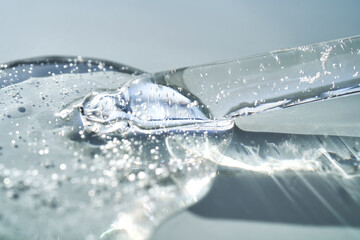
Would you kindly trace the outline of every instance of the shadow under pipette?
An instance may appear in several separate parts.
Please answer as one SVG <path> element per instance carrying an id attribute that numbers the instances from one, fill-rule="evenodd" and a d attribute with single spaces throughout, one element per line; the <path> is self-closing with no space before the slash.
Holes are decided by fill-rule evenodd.
<path id="1" fill-rule="evenodd" d="M 230 219 L 271 222 L 308 225 L 337 226 L 349 226 L 360 227 L 360 177 L 347 178 L 337 174 L 329 174 L 322 172 L 292 171 L 281 171 L 270 174 L 241 170 L 236 170 L 224 167 L 219 167 L 218 172 L 211 189 L 207 195 L 189 209 L 193 213 L 206 218 L 219 219 Z M 269 138 L 277 144 L 284 140 L 283 135 L 266 134 L 269 136 L 264 138 L 264 134 L 247 134 L 243 132 L 235 135 L 234 144 L 256 142 L 262 144 Z M 294 138 L 289 135 L 285 138 Z"/>
<path id="2" fill-rule="evenodd" d="M 330 178 L 325 181 L 322 177 L 308 174 L 283 176 L 272 177 L 268 175 L 256 173 L 245 173 L 236 177 L 222 176 L 217 176 L 211 189 L 207 196 L 191 207 L 190 211 L 202 217 L 220 219 L 232 219 L 288 223 L 295 224 L 318 225 L 344 225 L 360 227 L 360 202 L 352 196 L 352 193 L 335 178 Z M 358 191 L 358 187 L 360 183 L 359 179 L 351 179 L 355 191 Z M 308 188 L 307 184 L 310 184 L 312 188 Z"/>

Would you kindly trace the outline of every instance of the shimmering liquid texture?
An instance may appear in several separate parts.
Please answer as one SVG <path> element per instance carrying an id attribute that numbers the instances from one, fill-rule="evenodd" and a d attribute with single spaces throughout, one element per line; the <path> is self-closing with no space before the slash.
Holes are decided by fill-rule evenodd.
<path id="1" fill-rule="evenodd" d="M 137 77 L 130 74 L 108 71 L 100 71 L 91 73 L 58 75 L 49 77 L 29 78 L 24 81 L 4 86 L 0 89 L 1 116 L 0 121 L 1 130 L 0 137 L 0 186 L 1 212 L 0 239 L 148 239 L 155 228 L 162 221 L 174 213 L 194 203 L 207 192 L 216 173 L 216 165 L 210 159 L 226 149 L 231 140 L 232 134 L 233 122 L 228 120 L 218 122 L 211 120 L 199 110 L 197 103 L 168 87 L 154 84 L 149 77 Z"/>
<path id="2" fill-rule="evenodd" d="M 209 190 L 215 177 L 235 179 L 245 172 L 257 173 L 280 177 L 281 181 L 275 180 L 292 205 L 301 189 L 292 188 L 290 175 L 299 177 L 303 183 L 341 225 L 351 225 L 339 210 L 359 209 L 360 195 L 358 190 L 360 148 L 359 73 L 360 39 L 354 38 L 276 52 L 236 61 L 185 68 L 167 72 L 149 74 L 124 66 L 106 62 L 80 59 L 44 59 L 1 66 L 0 117 L 0 230 L 0 239 L 149 239 L 156 228 L 169 216 L 201 200 Z M 340 185 L 347 198 L 335 199 L 342 208 L 336 209 L 302 176 L 304 172 L 312 174 L 328 184 L 324 189 L 334 194 L 334 185 Z"/>

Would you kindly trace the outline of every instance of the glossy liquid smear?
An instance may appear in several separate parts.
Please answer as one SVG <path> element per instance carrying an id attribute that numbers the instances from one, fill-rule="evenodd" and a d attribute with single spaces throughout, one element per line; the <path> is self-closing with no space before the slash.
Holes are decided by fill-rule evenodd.
<path id="1" fill-rule="evenodd" d="M 64 239 L 149 239 L 154 230 L 166 218 L 198 201 L 207 193 L 216 174 L 240 174 L 245 171 L 273 174 L 286 171 L 297 173 L 306 171 L 325 176 L 336 175 L 343 179 L 353 179 L 359 176 L 360 147 L 358 118 L 359 82 L 357 75 L 359 54 L 358 38 L 280 52 L 232 62 L 180 69 L 176 71 L 152 74 L 145 74 L 137 70 L 107 62 L 78 59 L 52 59 L 3 67 L 1 73 L 2 87 L 0 91 L 0 126 L 0 192 L 2 222 L 0 229 L 2 239 L 50 239 L 60 237 Z M 359 193 L 350 186 L 351 198 L 360 199 Z M 342 220 L 335 210 L 330 209 L 338 219 Z"/>
<path id="2" fill-rule="evenodd" d="M 225 151 L 231 140 L 233 129 L 233 122 L 228 120 L 220 121 L 211 120 L 197 108 L 196 103 L 167 87 L 156 86 L 147 76 L 139 78 L 129 73 L 99 70 L 96 64 L 96 72 L 77 74 L 72 73 L 47 77 L 32 78 L 2 87 L 0 91 L 1 112 L 0 125 L 2 130 L 0 134 L 0 181 L 1 215 L 7 216 L 1 220 L 0 229 L 1 239 L 122 239 L 148 239 L 160 222 L 174 213 L 198 201 L 209 189 L 216 172 L 216 164 L 208 158 Z M 71 67 L 74 69 L 83 63 L 78 62 Z M 2 77 L 11 80 L 6 72 Z M 27 66 L 19 68 L 30 71 Z M 60 70 L 65 67 L 59 64 Z"/>

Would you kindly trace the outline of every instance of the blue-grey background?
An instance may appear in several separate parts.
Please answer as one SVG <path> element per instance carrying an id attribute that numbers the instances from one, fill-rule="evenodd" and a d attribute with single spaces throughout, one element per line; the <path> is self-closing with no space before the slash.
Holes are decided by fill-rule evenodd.
<path id="1" fill-rule="evenodd" d="M 99 57 L 121 62 L 150 72 L 222 60 L 226 60 L 282 48 L 293 47 L 360 34 L 360 2 L 356 0 L 335 1 L 331 0 L 276 1 L 258 0 L 247 1 L 225 0 L 194 0 L 172 1 L 159 0 L 149 1 L 111 1 L 67 0 L 57 1 L 35 0 L 30 1 L 6 0 L 0 2 L 0 62 L 42 55 L 54 54 Z"/>
<path id="2" fill-rule="evenodd" d="M 293 47 L 356 35 L 360 35 L 360 1 L 356 0 L 335 1 L 331 0 L 276 1 L 258 0 L 246 1 L 224 0 L 218 1 L 202 0 L 167 1 L 163 0 L 153 1 L 100 1 L 70 0 L 56 1 L 36 0 L 28 1 L 6 0 L 0 2 L 0 63 L 25 58 L 44 55 L 77 55 L 107 59 L 123 63 L 147 71 L 152 72 L 247 56 L 281 48 Z M 175 216 L 158 230 L 153 239 L 315 239 L 340 239 L 344 237 L 344 228 L 323 226 L 307 226 L 267 221 L 204 218 L 188 211 Z M 355 236 L 358 232 L 346 236 Z"/>

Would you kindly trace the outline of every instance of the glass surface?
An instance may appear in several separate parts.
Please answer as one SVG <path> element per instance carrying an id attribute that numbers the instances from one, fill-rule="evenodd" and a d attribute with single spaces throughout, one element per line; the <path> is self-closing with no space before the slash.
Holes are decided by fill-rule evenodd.
<path id="1" fill-rule="evenodd" d="M 241 208 L 236 201 L 226 207 L 226 194 L 240 190 L 242 179 L 249 186 L 255 184 L 246 177 L 256 173 L 259 179 L 270 177 L 299 213 L 302 209 L 313 208 L 320 202 L 332 224 L 350 227 L 359 223 L 354 213 L 359 207 L 360 196 L 356 187 L 358 183 L 360 151 L 359 94 L 360 41 L 358 37 L 274 52 L 248 58 L 151 74 L 123 65 L 107 61 L 68 57 L 30 59 L 1 65 L 0 124 L 0 171 L 1 211 L 5 217 L 0 236 L 5 239 L 50 239 L 58 237 L 62 239 L 149 239 L 159 224 L 175 213 L 199 201 L 205 203 L 193 206 L 192 211 L 203 216 L 225 217 Z M 315 196 L 302 205 L 297 202 L 296 190 L 289 191 L 290 186 L 305 187 Z M 214 198 L 212 191 L 225 185 L 223 199 Z M 218 211 L 209 211 L 217 201 L 224 201 Z M 309 215 L 302 218 L 302 223 L 311 224 L 314 216 Z M 263 212 L 282 207 L 264 205 Z M 326 191 L 330 199 L 324 198 L 320 191 Z M 244 201 L 251 207 L 251 200 L 243 196 Z M 255 219 L 260 213 L 246 213 Z M 266 199 L 266 191 L 258 194 Z M 316 178 L 316 184 L 325 186 L 313 185 L 312 178 Z M 210 193 L 203 198 L 211 187 Z"/>

